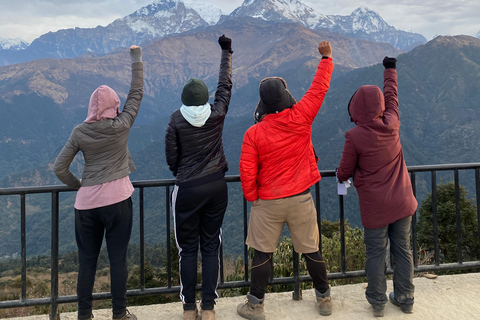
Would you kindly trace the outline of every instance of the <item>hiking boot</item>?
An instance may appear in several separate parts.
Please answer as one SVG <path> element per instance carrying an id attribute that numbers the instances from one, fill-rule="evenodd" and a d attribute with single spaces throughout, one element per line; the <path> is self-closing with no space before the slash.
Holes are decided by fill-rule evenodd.
<path id="1" fill-rule="evenodd" d="M 315 288 L 316 300 L 316 304 L 318 308 L 320 315 L 324 316 L 328 316 L 331 315 L 332 311 L 332 303 L 330 295 L 330 287 L 325 293 L 321 293 L 316 289 Z"/>
<path id="2" fill-rule="evenodd" d="M 113 319 L 116 320 L 137 320 L 137 317 L 133 314 L 130 313 L 128 309 L 126 309 L 126 313 L 124 317 L 117 319 Z"/>
<path id="3" fill-rule="evenodd" d="M 241 317 L 252 320 L 265 320 L 264 305 L 264 299 L 259 299 L 254 296 L 250 294 L 247 294 L 247 301 L 243 304 L 238 305 L 237 312 Z"/>
<path id="4" fill-rule="evenodd" d="M 372 305 L 373 309 L 373 315 L 376 317 L 383 317 L 384 315 L 384 304 L 374 304 L 376 305 Z"/>
<path id="5" fill-rule="evenodd" d="M 214 320 L 215 318 L 215 312 L 212 308 L 212 310 L 203 310 L 202 308 L 201 315 L 201 320 Z"/>
<path id="6" fill-rule="evenodd" d="M 413 313 L 413 304 L 411 304 L 399 303 L 396 299 L 394 295 L 394 291 L 389 294 L 389 298 L 390 302 L 396 306 L 400 307 L 401 311 L 408 314 Z"/>
<path id="7" fill-rule="evenodd" d="M 196 306 L 194 310 L 184 310 L 183 315 L 183 319 L 186 320 L 196 320 L 198 316 L 198 310 Z"/>

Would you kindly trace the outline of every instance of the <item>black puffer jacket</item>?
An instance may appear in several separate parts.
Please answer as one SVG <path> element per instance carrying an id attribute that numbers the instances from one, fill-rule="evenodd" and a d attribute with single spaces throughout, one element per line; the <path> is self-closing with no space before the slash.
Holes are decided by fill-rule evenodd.
<path id="1" fill-rule="evenodd" d="M 232 54 L 227 50 L 222 50 L 220 69 L 217 89 L 214 102 L 211 106 L 211 115 L 203 126 L 199 127 L 194 127 L 184 118 L 179 110 L 175 111 L 171 116 L 166 132 L 165 141 L 165 150 L 167 162 L 170 169 L 176 177 L 176 184 L 179 185 L 191 186 L 198 185 L 218 179 L 223 177 L 228 168 L 228 164 L 223 149 L 222 133 L 226 114 L 228 110 L 231 95 L 232 83 Z"/>

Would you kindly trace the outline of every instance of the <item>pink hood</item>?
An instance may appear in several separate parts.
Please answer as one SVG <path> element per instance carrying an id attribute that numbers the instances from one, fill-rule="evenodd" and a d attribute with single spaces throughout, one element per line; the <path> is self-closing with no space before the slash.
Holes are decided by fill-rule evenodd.
<path id="1" fill-rule="evenodd" d="M 113 119 L 120 113 L 119 109 L 120 105 L 120 100 L 116 92 L 112 89 L 106 85 L 102 85 L 97 88 L 92 94 L 90 98 L 87 117 L 84 122 L 91 123 L 107 119 Z"/>

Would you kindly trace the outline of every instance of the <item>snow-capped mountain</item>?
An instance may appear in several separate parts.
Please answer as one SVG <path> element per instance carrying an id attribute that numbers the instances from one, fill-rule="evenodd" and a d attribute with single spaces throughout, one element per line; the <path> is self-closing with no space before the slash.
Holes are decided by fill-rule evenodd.
<path id="1" fill-rule="evenodd" d="M 4 65 L 28 61 L 43 58 L 71 58 L 87 54 L 92 55 L 102 55 L 122 47 L 149 42 L 168 35 L 188 32 L 194 29 L 203 28 L 222 23 L 229 19 L 258 18 L 272 22 L 287 22 L 298 23 L 310 29 L 326 30 L 341 33 L 353 38 L 367 39 L 373 41 L 389 43 L 399 49 L 407 51 L 420 44 L 426 43 L 426 39 L 419 34 L 398 30 L 394 27 L 389 25 L 375 12 L 363 7 L 355 10 L 350 16 L 324 15 L 305 5 L 299 0 L 245 0 L 242 5 L 235 10 L 228 16 L 222 14 L 221 10 L 211 5 L 207 5 L 200 0 L 157 0 L 127 16 L 116 20 L 105 27 L 65 29 L 45 34 L 36 39 L 27 47 L 22 47 L 17 51 L 0 49 L 0 65 Z"/>
<path id="2" fill-rule="evenodd" d="M 0 38 L 0 49 L 7 50 L 22 50 L 28 47 L 29 44 L 23 40 L 18 38 L 14 39 L 4 38 Z"/>
<path id="3" fill-rule="evenodd" d="M 140 44 L 146 41 L 150 41 L 167 35 L 186 32 L 201 27 L 205 27 L 217 23 L 222 13 L 220 9 L 210 5 L 202 4 L 194 0 L 157 0 L 148 5 L 123 18 L 117 19 L 105 27 L 99 26 L 95 28 L 78 28 L 66 29 L 47 33 L 34 40 L 26 49 L 15 55 L 10 52 L 0 52 L 0 65 L 16 63 L 43 58 L 72 58 L 86 54 L 95 55 L 102 55 L 121 47 L 127 47 L 133 44 Z"/>
<path id="4" fill-rule="evenodd" d="M 480 39 L 480 30 L 476 35 L 476 37 Z"/>
<path id="5" fill-rule="evenodd" d="M 242 5 L 233 11 L 230 15 L 231 17 L 240 18 L 247 17 L 260 18 L 269 21 L 278 21 L 285 22 L 289 21 L 303 24 L 305 26 L 311 28 L 318 25 L 329 26 L 331 23 L 327 17 L 321 14 L 316 12 L 311 8 L 305 5 L 301 2 L 297 0 L 245 0 Z"/>
<path id="6" fill-rule="evenodd" d="M 388 43 L 401 50 L 408 51 L 419 45 L 427 42 L 426 38 L 420 34 L 399 30 L 385 22 L 379 14 L 365 7 L 361 7 L 353 11 L 351 15 L 347 16 L 331 15 L 327 16 L 333 23 L 327 29 L 344 34 L 354 38 L 363 38 L 378 42 L 383 42 Z M 316 27 L 316 29 L 322 28 L 324 27 Z"/>
<path id="7" fill-rule="evenodd" d="M 175 33 L 182 33 L 202 26 L 206 26 L 216 24 L 222 15 L 222 11 L 212 5 L 201 4 L 197 1 L 191 0 L 184 1 L 180 0 L 157 0 L 151 4 L 138 10 L 132 14 L 121 19 L 118 19 L 108 26 L 107 28 L 129 27 L 134 33 L 156 38 Z"/>
<path id="8" fill-rule="evenodd" d="M 232 17 L 251 17 L 260 18 L 269 21 L 288 21 L 300 23 L 309 28 L 314 29 L 327 29 L 331 31 L 338 32 L 356 38 L 362 38 L 374 41 L 388 43 L 402 50 L 407 51 L 420 44 L 428 42 L 422 35 L 399 30 L 385 22 L 377 13 L 365 7 L 357 8 L 350 16 L 330 15 L 326 16 L 305 5 L 298 0 L 245 0 L 244 3 L 231 14 Z"/>

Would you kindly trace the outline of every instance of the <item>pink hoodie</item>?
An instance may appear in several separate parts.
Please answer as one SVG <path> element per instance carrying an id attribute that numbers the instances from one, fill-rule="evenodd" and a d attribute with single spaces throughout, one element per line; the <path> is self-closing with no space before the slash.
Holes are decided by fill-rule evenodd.
<path id="1" fill-rule="evenodd" d="M 117 94 L 114 90 L 109 87 L 105 85 L 101 85 L 93 92 L 90 98 L 87 117 L 84 122 L 91 123 L 107 119 L 113 119 L 120 113 L 119 109 L 120 105 L 120 100 Z"/>

